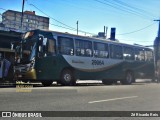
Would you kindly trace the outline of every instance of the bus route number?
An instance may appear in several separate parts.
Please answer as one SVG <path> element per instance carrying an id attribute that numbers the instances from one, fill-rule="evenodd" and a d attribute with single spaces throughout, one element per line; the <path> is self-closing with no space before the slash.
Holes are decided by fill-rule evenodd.
<path id="1" fill-rule="evenodd" d="M 92 60 L 92 65 L 104 65 L 104 61 L 102 60 Z"/>

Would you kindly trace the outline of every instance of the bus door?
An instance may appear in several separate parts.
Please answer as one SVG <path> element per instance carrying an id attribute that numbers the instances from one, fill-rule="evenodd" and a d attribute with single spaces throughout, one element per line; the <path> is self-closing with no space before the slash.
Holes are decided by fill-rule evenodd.
<path id="1" fill-rule="evenodd" d="M 39 51 L 38 49 L 38 56 L 36 64 L 37 69 L 38 73 L 37 71 L 37 77 L 40 79 L 53 79 L 53 78 L 55 74 L 54 75 L 55 71 L 54 73 L 55 69 L 54 71 L 55 65 L 55 58 L 54 60 L 56 51 L 55 47 L 56 49 L 55 44 L 55 40 L 53 39 L 44 38 L 40 38 L 39 41 L 40 39 L 39 43 L 38 44 L 39 49 L 38 47 Z M 42 41 L 40 40 L 41 39 L 42 39 Z"/>

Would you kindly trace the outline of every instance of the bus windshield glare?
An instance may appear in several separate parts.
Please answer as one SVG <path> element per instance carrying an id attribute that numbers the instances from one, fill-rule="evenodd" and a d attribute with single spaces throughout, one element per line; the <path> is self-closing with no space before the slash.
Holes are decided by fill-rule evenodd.
<path id="1" fill-rule="evenodd" d="M 31 61 L 32 61 L 35 56 L 35 51 L 36 41 L 33 37 L 33 34 L 35 33 L 31 32 L 27 32 L 22 38 L 21 44 L 20 42 L 16 47 L 16 62 L 19 63 L 27 63 Z"/>

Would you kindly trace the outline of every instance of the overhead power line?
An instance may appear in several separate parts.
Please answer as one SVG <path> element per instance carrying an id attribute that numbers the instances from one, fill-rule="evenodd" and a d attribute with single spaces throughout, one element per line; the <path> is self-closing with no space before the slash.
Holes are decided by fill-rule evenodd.
<path id="1" fill-rule="evenodd" d="M 67 27 L 60 26 L 55 24 L 52 24 L 52 25 L 63 28 L 68 29 L 73 31 L 77 31 L 77 29 L 66 24 L 58 20 L 57 20 L 54 18 L 50 16 L 43 11 L 33 4 L 29 4 L 45 15 L 57 22 Z M 96 34 L 88 32 L 81 30 L 79 30 L 79 32 L 92 35 L 96 35 Z"/>
<path id="2" fill-rule="evenodd" d="M 74 30 L 76 29 L 72 27 L 63 23 L 58 20 L 57 20 L 54 18 L 50 16 L 44 12 L 36 6 L 33 4 L 29 4 L 34 7 L 45 15 L 57 22 L 61 24 Z"/>
<path id="3" fill-rule="evenodd" d="M 145 14 L 149 16 L 155 17 L 155 16 L 147 11 L 144 10 L 133 6 L 121 1 L 122 0 L 112 0 L 115 2 L 122 5 L 134 10 L 139 12 L 143 14 Z"/>
<path id="4" fill-rule="evenodd" d="M 115 9 L 122 11 L 126 13 L 132 14 L 140 17 L 144 19 L 151 20 L 147 18 L 141 14 L 134 11 L 130 9 L 122 7 L 122 5 L 120 8 L 120 5 L 118 5 L 111 3 L 111 0 L 110 2 L 106 0 L 103 1 L 105 2 L 98 0 L 93 0 L 99 3 L 104 4 L 104 5 L 109 6 Z"/>
<path id="5" fill-rule="evenodd" d="M 132 14 L 135 14 L 133 13 L 128 11 L 120 8 L 116 6 L 109 4 L 105 2 L 103 2 L 99 0 L 93 0 L 100 3 L 111 7 L 125 12 Z"/>
<path id="6" fill-rule="evenodd" d="M 62 28 L 74 31 L 77 31 L 70 28 L 58 25 L 52 23 L 48 23 L 51 25 Z"/>
<path id="7" fill-rule="evenodd" d="M 135 33 L 141 31 L 150 27 L 156 23 L 153 23 L 143 28 L 130 32 L 119 34 L 115 34 L 118 35 L 123 35 Z"/>

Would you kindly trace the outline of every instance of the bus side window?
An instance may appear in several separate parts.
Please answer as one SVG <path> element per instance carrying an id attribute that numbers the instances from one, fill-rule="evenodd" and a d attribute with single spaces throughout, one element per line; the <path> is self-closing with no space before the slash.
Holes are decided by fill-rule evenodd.
<path id="1" fill-rule="evenodd" d="M 145 53 L 145 60 L 148 61 L 153 61 L 153 51 L 150 50 L 146 50 Z"/>
<path id="2" fill-rule="evenodd" d="M 134 49 L 130 47 L 124 46 L 124 49 L 123 56 L 125 60 L 134 60 Z"/>
<path id="3" fill-rule="evenodd" d="M 118 59 L 123 59 L 123 57 L 122 46 L 116 45 L 110 45 L 110 54 L 111 58 Z"/>
<path id="4" fill-rule="evenodd" d="M 74 55 L 74 48 L 73 39 L 72 38 L 64 37 L 58 37 L 59 51 L 60 54 L 69 55 Z"/>
<path id="5" fill-rule="evenodd" d="M 81 39 L 77 39 L 75 40 L 76 48 L 76 55 L 78 56 L 82 56 L 91 57 L 92 55 L 92 42 L 88 41 L 80 40 Z"/>
<path id="6" fill-rule="evenodd" d="M 140 61 L 145 61 L 145 53 L 143 49 L 135 49 L 135 60 Z"/>
<path id="7" fill-rule="evenodd" d="M 94 42 L 94 55 L 95 57 L 104 58 L 108 58 L 108 44 L 96 42 Z"/>
<path id="8" fill-rule="evenodd" d="M 51 39 L 50 38 L 47 42 L 47 56 L 51 56 L 56 54 L 56 50 L 55 41 Z"/>

